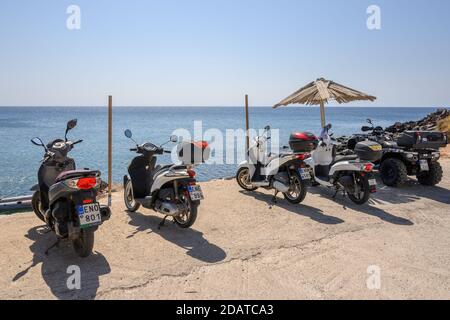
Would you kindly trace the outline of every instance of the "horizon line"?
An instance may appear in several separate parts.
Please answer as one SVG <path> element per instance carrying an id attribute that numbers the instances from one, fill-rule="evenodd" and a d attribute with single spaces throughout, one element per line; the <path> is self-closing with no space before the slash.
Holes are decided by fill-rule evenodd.
<path id="1" fill-rule="evenodd" d="M 161 106 L 155 105 L 151 106 L 139 105 L 134 106 L 132 105 L 113 105 L 114 108 L 242 108 L 246 106 L 240 105 L 229 106 L 225 105 L 221 106 L 217 105 L 207 106 L 203 105 L 203 106 L 188 105 L 182 106 L 171 105 Z M 0 108 L 107 108 L 107 105 L 16 105 L 12 106 L 4 105 L 0 105 Z M 367 105 L 363 106 L 345 105 L 326 105 L 325 108 L 339 108 L 343 107 L 354 108 L 434 108 L 438 109 L 442 108 L 447 109 L 450 107 L 442 106 L 373 106 Z M 300 107 L 309 108 L 320 107 L 315 105 L 291 105 L 278 108 L 295 108 Z M 248 106 L 251 108 L 274 108 L 271 106 L 257 105 L 259 106 Z"/>

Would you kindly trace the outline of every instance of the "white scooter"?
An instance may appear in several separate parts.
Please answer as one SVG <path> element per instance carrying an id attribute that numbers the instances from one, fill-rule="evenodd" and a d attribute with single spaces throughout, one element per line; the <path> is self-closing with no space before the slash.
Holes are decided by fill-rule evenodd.
<path id="1" fill-rule="evenodd" d="M 297 204 L 302 202 L 306 196 L 307 188 L 305 184 L 305 180 L 309 180 L 311 177 L 308 170 L 303 162 L 306 156 L 305 153 L 295 153 L 291 152 L 283 154 L 267 154 L 267 145 L 270 138 L 270 126 L 266 126 L 261 136 L 256 137 L 253 144 L 248 151 L 248 159 L 240 164 L 236 176 L 237 182 L 242 189 L 249 191 L 253 191 L 261 187 L 269 190 L 275 189 L 274 201 L 278 192 L 283 193 L 285 199 L 292 203 Z"/>
<path id="2" fill-rule="evenodd" d="M 163 226 L 167 217 L 172 217 L 175 223 L 182 228 L 189 228 L 196 220 L 198 207 L 204 198 L 203 193 L 200 186 L 196 184 L 194 166 L 207 160 L 210 150 L 207 143 L 182 142 L 178 145 L 177 152 L 178 159 L 183 163 L 179 164 L 171 164 L 163 166 L 156 165 L 158 155 L 172 152 L 148 142 L 140 145 L 136 143 L 136 147 L 129 150 L 140 154 L 133 159 L 128 167 L 128 175 L 124 176 L 124 199 L 127 210 L 131 212 L 138 210 L 141 205 L 145 208 L 152 209 L 165 216 L 159 226 Z M 132 140 L 132 134 L 130 130 L 125 130 L 125 136 Z M 172 136 L 168 142 L 178 142 L 177 136 Z"/>
<path id="3" fill-rule="evenodd" d="M 365 155 L 372 157 L 372 153 L 378 153 L 381 148 L 372 143 L 363 143 L 359 146 L 364 149 L 362 153 L 354 155 L 337 156 L 335 149 L 339 143 L 328 133 L 332 126 L 329 123 L 322 131 L 317 149 L 312 152 L 311 157 L 305 160 L 306 163 L 311 169 L 314 184 L 334 189 L 336 192 L 333 199 L 340 190 L 345 194 L 356 204 L 361 205 L 367 202 L 371 193 L 376 192 L 376 181 L 372 173 L 374 165 L 370 162 L 362 161 L 361 158 L 365 158 Z"/>

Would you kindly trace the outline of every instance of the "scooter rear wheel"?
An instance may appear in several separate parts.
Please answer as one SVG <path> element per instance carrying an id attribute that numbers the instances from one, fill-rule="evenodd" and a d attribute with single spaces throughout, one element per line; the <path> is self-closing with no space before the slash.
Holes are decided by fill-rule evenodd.
<path id="1" fill-rule="evenodd" d="M 197 216 L 199 202 L 195 201 L 195 202 L 190 199 L 191 198 L 184 196 L 183 194 L 182 199 L 185 203 L 187 208 L 187 211 L 182 214 L 179 215 L 174 217 L 174 220 L 176 224 L 180 227 L 185 229 L 190 227 L 195 223 Z"/>
<path id="2" fill-rule="evenodd" d="M 134 199 L 132 183 L 131 180 L 128 180 L 125 186 L 124 191 L 124 199 L 125 205 L 126 207 L 129 212 L 133 212 L 137 211 L 140 207 L 140 203 L 136 202 L 136 200 Z"/>
<path id="3" fill-rule="evenodd" d="M 366 176 L 362 176 L 361 174 L 355 172 L 355 176 L 357 187 L 360 193 L 356 194 L 352 194 L 349 192 L 347 192 L 349 199 L 356 204 L 359 205 L 365 204 L 369 199 L 370 195 L 370 188 L 368 180 Z"/>
<path id="4" fill-rule="evenodd" d="M 291 183 L 289 191 L 285 193 L 283 193 L 286 200 L 291 203 L 293 204 L 297 204 L 301 203 L 305 199 L 307 191 L 306 185 L 304 183 L 300 176 L 296 173 L 291 176 Z"/>
<path id="5" fill-rule="evenodd" d="M 72 240 L 72 244 L 74 249 L 78 256 L 79 256 L 83 258 L 90 256 L 92 254 L 94 243 L 94 230 L 86 229 L 82 229 L 78 238 L 74 240 Z"/>
<path id="6" fill-rule="evenodd" d="M 41 221 L 45 222 L 44 211 L 43 213 L 41 202 L 40 191 L 35 191 L 32 198 L 32 207 L 35 214 Z"/>

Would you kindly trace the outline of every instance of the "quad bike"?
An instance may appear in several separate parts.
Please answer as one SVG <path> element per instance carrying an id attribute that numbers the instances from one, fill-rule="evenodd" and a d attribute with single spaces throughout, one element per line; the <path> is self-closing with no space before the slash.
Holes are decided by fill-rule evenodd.
<path id="1" fill-rule="evenodd" d="M 343 152 L 353 151 L 358 142 L 366 140 L 375 141 L 381 144 L 383 153 L 381 159 L 375 162 L 380 172 L 381 178 L 384 184 L 392 187 L 396 187 L 400 186 L 406 182 L 408 176 L 416 176 L 419 183 L 428 186 L 433 186 L 439 184 L 442 179 L 443 171 L 439 162 L 440 156 L 439 148 L 444 147 L 448 144 L 447 137 L 444 133 L 433 131 L 406 131 L 398 134 L 388 133 L 381 127 L 374 127 L 373 123 L 371 119 L 366 119 L 370 126 L 362 126 L 363 134 L 356 134 L 351 137 L 346 139 L 346 150 L 339 150 Z"/>

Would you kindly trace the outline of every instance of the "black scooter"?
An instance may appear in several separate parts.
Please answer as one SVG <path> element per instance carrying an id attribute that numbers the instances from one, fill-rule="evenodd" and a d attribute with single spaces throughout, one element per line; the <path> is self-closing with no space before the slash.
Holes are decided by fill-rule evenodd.
<path id="1" fill-rule="evenodd" d="M 100 224 L 109 219 L 111 214 L 110 209 L 105 206 L 100 206 L 96 199 L 98 190 L 101 185 L 100 171 L 84 169 L 76 170 L 75 160 L 67 156 L 76 144 L 81 143 L 83 139 L 73 142 L 67 139 L 67 133 L 77 125 L 77 119 L 68 121 L 64 140 L 60 139 L 53 140 L 46 145 L 37 137 L 30 140 L 33 144 L 43 147 L 45 152 L 43 160 L 38 172 L 38 184 L 31 189 L 34 193 L 32 200 L 33 209 L 37 217 L 46 223 L 50 230 L 56 233 L 58 239 L 56 243 L 47 249 L 46 253 L 58 244 L 61 239 L 68 239 L 72 242 L 75 252 L 81 257 L 88 257 L 92 252 L 94 241 L 94 233 Z"/>

